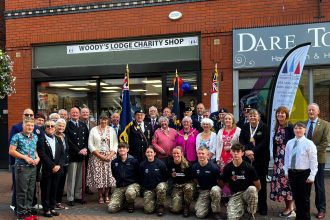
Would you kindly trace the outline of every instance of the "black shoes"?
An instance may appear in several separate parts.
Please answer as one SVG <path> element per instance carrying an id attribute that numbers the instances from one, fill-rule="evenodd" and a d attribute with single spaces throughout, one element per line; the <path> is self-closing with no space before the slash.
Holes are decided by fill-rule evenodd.
<path id="1" fill-rule="evenodd" d="M 43 216 L 44 214 L 44 218 L 45 217 L 49 218 L 54 216 L 52 214 L 50 211 L 46 211 L 48 212 L 44 212 Z"/>
<path id="2" fill-rule="evenodd" d="M 74 201 L 69 201 L 68 200 L 67 205 L 72 206 L 74 206 L 74 204 L 75 206 Z"/>
<path id="3" fill-rule="evenodd" d="M 164 206 L 162 205 L 158 205 L 157 210 L 156 211 L 158 216 L 162 216 L 164 213 Z"/>
<path id="4" fill-rule="evenodd" d="M 129 213 L 133 213 L 134 211 L 134 203 L 127 203 L 127 209 Z"/>
<path id="5" fill-rule="evenodd" d="M 52 210 L 50 212 L 52 216 L 59 216 L 61 214 L 57 212 L 58 211 Z"/>
<path id="6" fill-rule="evenodd" d="M 185 206 L 183 210 L 183 216 L 185 217 L 189 217 L 190 213 L 189 212 L 189 206 L 185 205 Z"/>
<path id="7" fill-rule="evenodd" d="M 75 199 L 75 202 L 82 204 L 86 204 L 87 202 L 85 200 L 81 199 Z"/>

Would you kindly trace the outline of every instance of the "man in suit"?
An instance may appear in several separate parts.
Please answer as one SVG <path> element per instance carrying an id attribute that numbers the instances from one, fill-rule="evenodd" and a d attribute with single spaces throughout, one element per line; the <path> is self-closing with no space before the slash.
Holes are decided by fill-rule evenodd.
<path id="1" fill-rule="evenodd" d="M 328 122 L 321 119 L 318 116 L 320 112 L 319 106 L 315 103 L 313 103 L 308 106 L 308 116 L 309 118 L 306 124 L 306 134 L 305 134 L 307 138 L 313 141 L 317 148 L 318 170 L 317 174 L 315 178 L 315 204 L 318 211 L 317 216 L 316 214 L 317 219 L 324 219 L 325 217 L 326 206 L 326 202 L 324 182 L 324 171 L 326 160 L 326 148 L 328 147 L 329 143 L 330 130 Z"/>
<path id="2" fill-rule="evenodd" d="M 158 118 L 159 114 L 158 116 L 158 110 L 155 106 L 151 106 L 149 109 L 149 117 L 146 117 L 144 121 L 147 123 L 150 123 L 152 129 L 151 132 L 151 140 L 152 138 L 154 133 L 159 127 L 160 129 L 160 125 L 158 121 L 159 117 Z"/>
<path id="3" fill-rule="evenodd" d="M 70 111 L 71 118 L 68 122 L 66 128 L 65 133 L 68 138 L 69 156 L 69 163 L 67 181 L 67 195 L 68 205 L 73 206 L 75 199 L 83 204 L 85 203 L 84 199 L 85 175 L 85 161 L 87 158 L 88 150 L 88 143 L 89 131 L 86 124 L 79 120 L 80 115 L 80 111 L 78 107 L 73 107 Z"/>
<path id="4" fill-rule="evenodd" d="M 90 109 L 86 107 L 85 107 L 81 109 L 81 118 L 80 116 L 81 121 L 85 123 L 89 131 L 94 127 L 98 124 L 97 123 L 93 117 L 91 120 L 90 115 Z M 85 162 L 85 180 L 87 177 L 87 170 L 88 164 L 89 158 L 88 160 L 90 153 L 88 149 L 87 150 L 88 154 L 86 159 Z M 93 195 L 93 192 L 88 188 L 90 187 L 86 186 L 85 193 L 91 195 Z"/>
<path id="5" fill-rule="evenodd" d="M 193 126 L 200 134 L 203 130 L 203 128 L 202 128 L 200 123 L 203 118 L 203 113 L 205 109 L 205 107 L 203 103 L 199 103 L 197 106 L 197 114 L 193 114 L 191 117 L 191 118 L 193 122 Z"/>
<path id="6" fill-rule="evenodd" d="M 119 123 L 120 121 L 120 116 L 119 114 L 115 112 L 115 114 L 114 112 L 111 116 L 111 124 L 110 126 L 114 128 L 116 132 L 117 136 L 118 138 L 121 133 L 121 128 Z"/>
<path id="7" fill-rule="evenodd" d="M 244 104 L 244 108 L 242 114 L 242 115 L 236 125 L 238 126 L 236 127 L 242 128 L 244 124 L 248 123 L 249 122 L 248 119 L 249 111 L 251 110 L 252 106 L 248 104 L 246 104 L 245 106 Z"/>
<path id="8" fill-rule="evenodd" d="M 55 136 L 55 122 L 50 120 L 45 123 L 45 135 L 39 138 L 37 145 L 37 151 L 41 161 L 42 166 L 41 187 L 41 195 L 43 208 L 45 217 L 59 216 L 59 213 L 55 211 L 56 200 L 56 196 L 60 175 L 62 171 L 64 163 L 65 158 L 64 151 L 64 147 L 62 141 L 59 137 Z"/>
<path id="9" fill-rule="evenodd" d="M 140 162 L 142 162 L 145 158 L 145 153 L 147 146 L 151 144 L 151 125 L 148 123 L 144 123 L 145 114 L 143 110 L 141 109 L 136 111 L 135 112 L 134 116 L 135 118 L 132 124 L 128 130 L 129 142 L 131 155 L 135 158 Z"/>

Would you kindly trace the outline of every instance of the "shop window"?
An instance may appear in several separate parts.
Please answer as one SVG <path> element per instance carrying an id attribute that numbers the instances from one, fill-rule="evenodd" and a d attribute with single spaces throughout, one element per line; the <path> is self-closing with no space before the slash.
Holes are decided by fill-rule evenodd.
<path id="1" fill-rule="evenodd" d="M 330 69 L 314 69 L 313 71 L 313 75 L 314 95 L 314 102 L 318 104 L 320 107 L 320 113 L 319 117 L 327 121 L 330 121 L 330 102 L 329 104 L 330 96 Z"/>
<path id="2" fill-rule="evenodd" d="M 85 107 L 89 108 L 91 112 L 91 116 L 96 117 L 96 81 L 82 80 L 80 81 L 64 81 L 48 82 L 44 82 L 38 83 L 37 87 L 37 91 L 38 111 L 40 111 L 47 115 L 51 113 L 56 112 L 60 109 L 65 109 L 69 111 L 73 106 Z"/>

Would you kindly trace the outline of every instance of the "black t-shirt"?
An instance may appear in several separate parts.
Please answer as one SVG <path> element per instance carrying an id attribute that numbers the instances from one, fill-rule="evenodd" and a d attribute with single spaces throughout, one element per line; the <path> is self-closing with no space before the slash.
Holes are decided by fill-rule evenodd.
<path id="1" fill-rule="evenodd" d="M 182 169 L 180 164 L 175 164 L 173 160 L 173 158 L 170 158 L 168 162 L 167 166 L 169 177 L 173 179 L 173 183 L 176 184 L 184 184 L 191 181 L 191 168 L 190 166 L 184 169 Z"/>
<path id="2" fill-rule="evenodd" d="M 209 161 L 205 166 L 201 166 L 197 161 L 192 167 L 192 178 L 197 180 L 198 184 L 202 190 L 210 190 L 213 186 L 217 185 L 217 182 L 220 178 L 220 171 L 218 167 L 213 163 Z"/>
<path id="3" fill-rule="evenodd" d="M 250 186 L 255 184 L 252 182 L 259 180 L 259 179 L 254 168 L 247 162 L 243 160 L 241 164 L 237 167 L 234 166 L 233 162 L 231 162 L 225 166 L 223 172 L 222 177 L 221 177 L 224 182 L 228 183 L 229 187 L 233 193 L 244 191 Z"/>
<path id="4" fill-rule="evenodd" d="M 149 162 L 148 160 L 144 160 L 140 165 L 140 169 L 141 183 L 144 188 L 150 190 L 155 189 L 157 185 L 161 182 L 165 182 L 167 179 L 167 170 L 166 166 L 163 161 L 162 161 L 157 158 L 155 158 L 153 162 Z"/>

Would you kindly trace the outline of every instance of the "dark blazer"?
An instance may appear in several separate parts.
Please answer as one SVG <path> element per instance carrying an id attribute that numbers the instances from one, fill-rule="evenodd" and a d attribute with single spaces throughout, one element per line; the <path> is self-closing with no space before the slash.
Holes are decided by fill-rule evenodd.
<path id="1" fill-rule="evenodd" d="M 199 115 L 195 114 L 191 116 L 192 122 L 192 127 L 196 129 L 199 133 L 203 132 L 203 127 L 202 129 L 201 124 L 198 120 L 198 116 Z"/>
<path id="2" fill-rule="evenodd" d="M 294 132 L 293 131 L 293 125 L 289 123 L 287 127 L 284 128 L 285 132 L 284 145 L 286 145 L 289 140 L 294 138 L 295 136 Z M 277 151 L 276 146 L 275 136 L 274 134 L 273 141 L 273 158 L 275 161 L 276 151 Z M 275 134 L 277 131 L 278 130 L 275 130 Z"/>
<path id="3" fill-rule="evenodd" d="M 266 175 L 268 171 L 268 166 L 270 158 L 269 141 L 269 131 L 268 126 L 261 121 L 260 121 L 256 132 L 254 136 L 253 137 L 255 140 L 256 145 L 254 146 L 252 142 L 250 142 L 250 130 L 249 123 L 243 125 L 241 129 L 241 132 L 239 138 L 239 142 L 245 146 L 245 150 L 252 150 L 254 153 L 254 160 L 252 164 L 257 171 L 258 174 L 261 174 Z M 247 160 L 249 159 L 245 158 L 243 159 Z"/>
<path id="4" fill-rule="evenodd" d="M 326 148 L 328 147 L 330 140 L 330 126 L 328 122 L 319 118 L 318 117 L 314 130 L 312 138 L 313 143 L 316 145 L 317 149 L 317 151 L 318 163 L 326 163 Z M 308 122 L 307 120 L 306 124 L 307 126 L 307 122 Z M 307 133 L 308 133 L 307 129 L 306 132 Z"/>
<path id="5" fill-rule="evenodd" d="M 146 147 L 151 144 L 151 125 L 148 123 L 144 123 L 144 127 L 145 131 L 146 132 L 142 133 L 142 130 L 138 128 L 136 121 L 134 120 L 128 131 L 130 149 L 130 154 L 140 162 L 145 159 L 145 155 Z"/>
<path id="6" fill-rule="evenodd" d="M 120 135 L 122 131 L 122 129 L 119 123 L 118 126 L 117 138 L 119 138 Z M 115 126 L 112 124 L 109 125 L 114 128 L 115 130 L 115 131 L 117 130 L 113 127 Z"/>
<path id="7" fill-rule="evenodd" d="M 41 136 L 38 141 L 37 144 L 37 151 L 41 161 L 42 165 L 42 178 L 44 178 L 52 175 L 53 174 L 52 170 L 55 166 L 56 165 L 60 165 L 62 170 L 63 164 L 64 166 L 65 157 L 63 144 L 60 138 L 56 136 L 55 137 L 55 143 L 56 141 L 55 148 L 55 158 L 53 158 L 52 150 L 50 145 L 45 137 L 46 136 Z M 57 174 L 61 174 L 61 170 L 60 169 Z"/>
<path id="8" fill-rule="evenodd" d="M 88 143 L 89 131 L 86 125 L 86 124 L 81 121 L 79 121 L 79 127 L 77 127 L 70 119 L 67 124 L 65 132 L 65 136 L 66 135 L 68 140 L 69 154 L 69 158 L 70 162 L 80 162 L 84 160 L 86 156 L 79 154 L 80 150 L 84 149 L 85 147 L 88 151 Z"/>
<path id="9" fill-rule="evenodd" d="M 151 130 L 151 140 L 153 136 L 155 131 L 159 128 L 161 127 L 161 126 L 158 121 L 159 119 L 159 117 L 157 117 L 155 122 L 155 126 L 153 127 L 152 128 L 151 118 L 145 118 L 144 123 L 146 123 L 150 124 Z"/>

